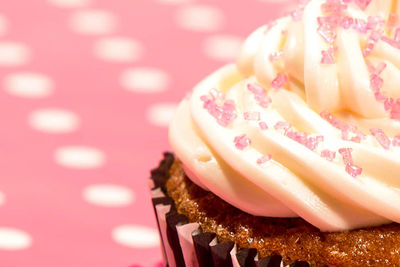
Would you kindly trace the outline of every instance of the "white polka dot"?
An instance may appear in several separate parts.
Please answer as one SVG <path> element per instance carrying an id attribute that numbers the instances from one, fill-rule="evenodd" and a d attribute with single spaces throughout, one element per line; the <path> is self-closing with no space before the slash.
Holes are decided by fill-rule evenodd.
<path id="1" fill-rule="evenodd" d="M 20 43 L 8 41 L 3 41 L 5 42 L 0 42 L 0 67 L 3 66 L 17 66 L 22 65 L 28 62 L 30 58 L 30 53 L 29 48 L 25 45 Z"/>
<path id="2" fill-rule="evenodd" d="M 89 186 L 84 190 L 83 195 L 84 199 L 88 202 L 92 204 L 103 206 L 112 207 L 125 206 L 131 204 L 134 200 L 134 196 L 133 192 L 129 189 L 125 187 L 117 185 L 109 184 L 99 184 L 97 185 L 93 185 Z"/>
<path id="3" fill-rule="evenodd" d="M 48 0 L 49 3 L 55 6 L 62 8 L 73 8 L 84 7 L 91 3 L 91 0 Z"/>
<path id="4" fill-rule="evenodd" d="M 55 159 L 57 163 L 65 167 L 80 169 L 87 169 L 96 168 L 102 166 L 105 162 L 105 156 L 103 152 L 95 148 L 83 146 L 65 146 L 67 147 L 62 147 L 56 150 L 55 155 Z"/>
<path id="5" fill-rule="evenodd" d="M 0 205 L 3 205 L 5 203 L 5 199 L 6 199 L 4 194 L 0 191 Z"/>
<path id="6" fill-rule="evenodd" d="M 157 0 L 157 2 L 164 4 L 184 4 L 194 2 L 194 0 Z"/>
<path id="7" fill-rule="evenodd" d="M 177 104 L 169 103 L 161 103 L 151 106 L 147 111 L 147 118 L 150 123 L 154 125 L 164 127 L 164 126 L 168 126 L 174 115 L 177 107 Z"/>
<path id="8" fill-rule="evenodd" d="M 14 95 L 22 97 L 33 98 L 40 98 L 45 97 L 51 94 L 53 90 L 53 84 L 52 80 L 48 77 L 42 74 L 29 72 L 17 72 L 19 73 L 14 73 L 7 76 L 4 81 L 4 87 L 7 92 Z"/>
<path id="9" fill-rule="evenodd" d="M 31 237 L 26 233 L 20 230 L 12 228 L 4 227 L 0 227 L 0 250 L 19 250 L 28 248 L 31 245 L 32 241 Z"/>
<path id="10" fill-rule="evenodd" d="M 74 12 L 71 17 L 69 22 L 71 29 L 78 33 L 85 34 L 93 35 L 108 34 L 115 30 L 117 24 L 117 20 L 114 15 L 109 12 L 102 10 L 91 10 L 82 10 Z"/>
<path id="11" fill-rule="evenodd" d="M 183 7 L 177 11 L 175 18 L 177 24 L 184 29 L 203 32 L 213 31 L 220 30 L 223 26 L 225 21 L 223 13 L 221 10 L 211 6 L 201 5 L 192 5 Z"/>
<path id="12" fill-rule="evenodd" d="M 106 38 L 103 38 L 96 41 L 94 45 L 94 51 L 95 55 L 99 58 L 107 61 L 122 62 L 128 62 L 137 61 L 141 57 L 143 50 L 142 45 L 138 42 L 134 40 L 128 38 L 122 37 L 110 37 Z"/>
<path id="13" fill-rule="evenodd" d="M 120 78 L 121 85 L 127 89 L 135 92 L 146 93 L 154 93 L 164 91 L 166 90 L 169 83 L 169 76 L 163 71 L 155 68 L 145 67 L 141 67 L 139 68 L 133 68 L 125 70 L 122 74 Z"/>
<path id="14" fill-rule="evenodd" d="M 204 41 L 203 48 L 206 55 L 213 59 L 223 61 L 230 61 L 235 60 L 240 50 L 242 45 L 243 39 L 235 36 L 227 35 L 219 35 L 213 36 L 208 38 Z"/>
<path id="15" fill-rule="evenodd" d="M 1 36 L 5 35 L 7 31 L 8 25 L 7 19 L 1 14 L 0 15 L 0 36 Z"/>
<path id="16" fill-rule="evenodd" d="M 71 132 L 77 129 L 79 125 L 79 119 L 77 115 L 71 111 L 59 109 L 41 109 L 31 113 L 29 117 L 29 123 L 34 129 L 45 132 L 52 133 L 66 133 Z"/>
<path id="17" fill-rule="evenodd" d="M 115 241 L 120 244 L 131 247 L 136 248 L 146 248 L 155 247 L 159 246 L 160 242 L 158 231 L 154 229 L 145 226 L 133 225 L 123 225 L 115 228 L 112 232 L 112 236 Z"/>

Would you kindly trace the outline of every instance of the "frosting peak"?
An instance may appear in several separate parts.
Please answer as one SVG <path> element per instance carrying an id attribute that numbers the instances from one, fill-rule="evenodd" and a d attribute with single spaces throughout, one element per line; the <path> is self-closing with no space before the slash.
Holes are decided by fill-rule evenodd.
<path id="1" fill-rule="evenodd" d="M 191 98 L 183 100 L 170 127 L 170 141 L 174 151 L 185 166 L 186 173 L 195 183 L 242 210 L 257 216 L 290 217 L 300 216 L 323 231 L 337 231 L 400 221 L 400 208 L 397 204 L 400 200 L 400 88 L 400 21 L 398 17 L 400 6 L 397 1 L 359 0 L 313 0 L 286 17 L 256 30 L 247 39 L 235 65 L 228 65 L 213 73 L 194 88 Z"/>

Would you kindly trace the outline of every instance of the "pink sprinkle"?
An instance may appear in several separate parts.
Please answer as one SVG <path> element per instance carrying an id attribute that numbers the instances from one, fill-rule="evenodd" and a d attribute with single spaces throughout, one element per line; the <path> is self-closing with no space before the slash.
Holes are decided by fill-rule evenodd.
<path id="1" fill-rule="evenodd" d="M 375 44 L 376 43 L 380 40 L 383 34 L 383 31 L 372 31 L 369 38 L 369 41 Z"/>
<path id="2" fill-rule="evenodd" d="M 290 131 L 286 131 L 285 134 L 286 136 L 295 141 L 307 147 L 312 150 L 308 145 L 308 143 L 307 134 L 303 132 Z"/>
<path id="3" fill-rule="evenodd" d="M 282 51 L 279 51 L 271 53 L 269 57 L 269 61 L 272 62 L 276 61 L 280 59 L 283 53 Z"/>
<path id="4" fill-rule="evenodd" d="M 291 130 L 291 124 L 287 122 L 283 121 L 279 121 L 274 125 L 274 129 L 277 130 L 284 130 L 284 135 L 289 138 L 305 146 L 311 150 L 314 151 L 320 143 L 324 141 L 324 136 L 308 137 L 307 133 L 303 132 L 298 132 L 294 130 Z"/>
<path id="5" fill-rule="evenodd" d="M 375 73 L 375 68 L 373 64 L 367 59 L 365 59 L 365 60 L 368 70 L 371 74 L 374 73 Z"/>
<path id="6" fill-rule="evenodd" d="M 379 75 L 384 71 L 387 66 L 387 64 L 383 62 L 381 62 L 377 67 L 375 70 L 375 72 L 378 76 Z"/>
<path id="7" fill-rule="evenodd" d="M 336 157 L 336 152 L 332 151 L 325 149 L 327 150 L 323 150 L 321 153 L 321 157 L 322 157 L 328 160 L 329 161 L 333 161 Z"/>
<path id="8" fill-rule="evenodd" d="M 362 168 L 359 167 L 353 164 L 346 164 L 346 172 L 351 175 L 351 176 L 355 178 L 356 177 L 360 175 L 361 175 L 362 171 Z"/>
<path id="9" fill-rule="evenodd" d="M 390 140 L 387 136 L 383 131 L 382 129 L 375 128 L 371 128 L 373 129 L 370 129 L 371 134 L 375 137 L 378 142 L 384 149 L 389 150 L 390 148 L 391 141 Z"/>
<path id="10" fill-rule="evenodd" d="M 364 47 L 363 52 L 363 56 L 366 57 L 371 54 L 374 48 L 376 43 L 381 39 L 383 32 L 384 31 L 373 30 L 370 35 L 366 46 Z"/>
<path id="11" fill-rule="evenodd" d="M 310 137 L 306 139 L 306 143 L 304 145 L 308 148 L 313 151 L 318 147 L 318 145 L 324 141 L 324 137 L 322 136 L 319 136 L 315 137 Z"/>
<path id="12" fill-rule="evenodd" d="M 268 108 L 270 103 L 272 103 L 272 99 L 270 97 L 266 97 L 268 96 L 262 97 L 257 96 L 255 97 L 258 102 L 259 105 L 264 108 Z"/>
<path id="13" fill-rule="evenodd" d="M 375 44 L 371 42 L 368 42 L 366 46 L 364 47 L 363 52 L 363 56 L 365 57 L 369 56 L 372 52 L 375 46 Z"/>
<path id="14" fill-rule="evenodd" d="M 370 81 L 371 83 L 372 90 L 375 92 L 379 92 L 382 87 L 384 82 L 382 78 L 375 74 L 372 74 L 371 77 Z"/>
<path id="15" fill-rule="evenodd" d="M 349 173 L 352 177 L 356 177 L 362 173 L 362 169 L 354 164 L 353 161 L 351 153 L 352 152 L 352 148 L 341 148 L 340 150 L 339 148 L 339 153 L 342 155 L 344 163 L 346 166 L 346 172 Z"/>
<path id="16" fill-rule="evenodd" d="M 329 111 L 325 110 L 321 112 L 320 115 L 323 118 L 329 122 L 331 122 L 335 119 L 334 118 L 330 113 Z"/>
<path id="17" fill-rule="evenodd" d="M 318 33 L 322 36 L 325 41 L 329 43 L 333 43 L 336 39 L 337 35 L 336 30 L 326 25 L 321 25 L 318 29 Z"/>
<path id="18" fill-rule="evenodd" d="M 361 19 L 354 19 L 353 28 L 354 29 L 358 31 L 359 33 L 364 34 L 367 32 L 367 22 L 365 20 Z"/>
<path id="19" fill-rule="evenodd" d="M 350 141 L 357 143 L 360 143 L 361 142 L 361 138 L 359 136 L 355 136 L 351 138 L 350 137 Z"/>
<path id="20" fill-rule="evenodd" d="M 281 89 L 288 80 L 288 78 L 285 74 L 279 73 L 278 73 L 276 78 L 272 81 L 271 86 L 276 89 Z"/>
<path id="21" fill-rule="evenodd" d="M 277 130 L 278 130 L 282 129 L 286 131 L 291 128 L 291 124 L 287 122 L 281 121 L 278 122 L 274 125 L 274 129 Z"/>
<path id="22" fill-rule="evenodd" d="M 303 132 L 299 132 L 292 130 L 289 129 L 283 125 L 284 126 L 278 127 L 275 128 L 285 128 L 285 136 L 295 141 L 313 151 L 314 151 L 321 142 L 323 142 L 324 138 L 323 136 L 309 137 L 308 137 L 307 133 Z"/>
<path id="23" fill-rule="evenodd" d="M 400 146 L 400 135 L 398 135 L 394 137 L 392 141 L 392 145 L 395 146 Z"/>
<path id="24" fill-rule="evenodd" d="M 344 140 L 351 141 L 357 143 L 359 143 L 366 138 L 366 135 L 356 129 L 355 129 L 350 128 L 346 130 L 342 130 L 342 139 Z"/>
<path id="25" fill-rule="evenodd" d="M 244 134 L 243 135 L 235 137 L 234 141 L 236 148 L 241 149 L 239 150 L 244 150 L 245 148 L 251 144 L 251 140 Z"/>
<path id="26" fill-rule="evenodd" d="M 205 95 L 203 95 L 200 97 L 201 101 L 206 102 L 210 100 L 209 96 Z"/>
<path id="27" fill-rule="evenodd" d="M 262 89 L 262 87 L 258 85 L 253 83 L 251 83 L 247 84 L 247 86 L 248 90 L 252 92 L 252 93 L 257 95 L 264 94 L 265 94 L 265 91 L 263 87 Z"/>
<path id="28" fill-rule="evenodd" d="M 347 5 L 342 5 L 340 1 L 327 1 L 327 2 L 321 5 L 321 10 L 325 13 L 340 13 L 347 9 Z"/>
<path id="29" fill-rule="evenodd" d="M 341 16 L 341 11 L 337 11 L 339 12 L 336 12 L 331 15 L 324 17 L 318 17 L 317 20 L 319 25 L 318 30 L 318 32 L 325 41 L 329 43 L 333 43 L 336 39 L 337 35 L 337 31 L 336 30 L 339 25 L 343 25 L 347 28 L 347 25 L 350 21 L 346 19 L 345 21 L 342 21 Z"/>
<path id="30" fill-rule="evenodd" d="M 235 104 L 233 100 L 225 100 L 225 94 L 222 93 L 215 90 L 211 90 L 209 95 L 204 95 L 199 98 L 203 101 L 203 106 L 217 121 L 221 126 L 226 127 L 235 120 L 237 116 L 235 112 Z"/>
<path id="31" fill-rule="evenodd" d="M 386 98 L 384 102 L 384 105 L 385 111 L 390 111 L 393 107 L 394 103 L 394 99 L 392 98 Z"/>
<path id="32" fill-rule="evenodd" d="M 387 27 L 389 28 L 393 28 L 397 25 L 399 21 L 399 17 L 397 13 L 391 13 L 389 16 L 388 22 L 387 23 Z"/>
<path id="33" fill-rule="evenodd" d="M 371 74 L 371 88 L 372 88 L 374 92 L 377 92 L 382 88 L 384 80 L 381 78 L 379 76 L 385 69 L 387 65 L 386 63 L 382 62 L 375 68 L 371 62 L 367 60 L 366 61 L 366 62 L 368 69 Z"/>
<path id="34" fill-rule="evenodd" d="M 317 21 L 319 25 L 319 26 L 323 26 L 327 28 L 332 29 L 336 28 L 338 26 L 340 17 L 339 16 L 335 14 L 336 15 L 332 15 L 323 17 L 317 17 Z"/>
<path id="35" fill-rule="evenodd" d="M 234 111 L 235 109 L 235 104 L 233 100 L 226 100 L 224 103 L 223 107 L 225 111 Z"/>
<path id="36" fill-rule="evenodd" d="M 262 130 L 267 130 L 269 128 L 267 124 L 268 123 L 261 121 L 263 122 L 259 122 L 259 125 Z"/>
<path id="37" fill-rule="evenodd" d="M 340 22 L 340 26 L 345 29 L 349 29 L 353 24 L 353 20 L 354 22 L 353 18 L 345 16 L 345 17 L 342 18 Z"/>
<path id="38" fill-rule="evenodd" d="M 342 131 L 348 131 L 350 127 L 350 125 L 335 118 L 330 112 L 325 110 L 326 111 L 321 112 L 320 116 L 330 123 L 332 126 Z"/>
<path id="39" fill-rule="evenodd" d="M 398 99 L 393 105 L 392 107 L 390 116 L 391 118 L 392 119 L 400 121 L 400 99 Z"/>
<path id="40" fill-rule="evenodd" d="M 245 112 L 244 115 L 244 119 L 247 120 L 259 121 L 260 119 L 260 113 L 258 112 Z"/>
<path id="41" fill-rule="evenodd" d="M 355 0 L 355 2 L 359 7 L 360 9 L 365 10 L 368 6 L 370 4 L 371 0 Z"/>
<path id="42" fill-rule="evenodd" d="M 247 86 L 248 90 L 252 92 L 254 95 L 255 99 L 260 106 L 264 108 L 268 108 L 269 105 L 272 101 L 272 99 L 267 96 L 266 93 L 265 89 L 258 85 L 254 84 L 248 84 Z"/>
<path id="43" fill-rule="evenodd" d="M 237 118 L 237 115 L 235 113 L 228 111 L 223 113 L 221 118 L 218 121 L 218 122 L 221 126 L 226 127 Z"/>
<path id="44" fill-rule="evenodd" d="M 268 154 L 264 155 L 258 159 L 257 160 L 257 164 L 261 165 L 271 160 L 272 159 L 272 155 Z"/>
<path id="45" fill-rule="evenodd" d="M 352 148 L 341 148 L 340 150 L 339 148 L 339 153 L 342 155 L 344 163 L 347 165 L 348 164 L 353 164 L 353 161 L 351 153 L 352 152 Z"/>
<path id="46" fill-rule="evenodd" d="M 366 26 L 367 30 L 374 30 L 383 26 L 385 22 L 380 16 L 369 16 L 367 20 L 367 24 Z"/>
<path id="47" fill-rule="evenodd" d="M 321 51 L 322 55 L 321 64 L 334 64 L 335 62 L 333 57 L 333 53 L 331 49 L 330 49 L 326 51 L 323 50 Z"/>
<path id="48" fill-rule="evenodd" d="M 387 98 L 385 94 L 379 91 L 376 91 L 374 94 L 375 97 L 378 102 L 385 102 Z"/>

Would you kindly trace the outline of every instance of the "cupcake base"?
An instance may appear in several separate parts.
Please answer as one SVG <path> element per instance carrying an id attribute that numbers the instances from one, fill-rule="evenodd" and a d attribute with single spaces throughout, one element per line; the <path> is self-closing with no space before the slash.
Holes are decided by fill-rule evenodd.
<path id="1" fill-rule="evenodd" d="M 252 216 L 237 209 L 222 200 L 210 192 L 205 191 L 190 181 L 186 176 L 179 160 L 174 159 L 173 154 L 165 153 L 164 158 L 157 169 L 152 171 L 151 183 L 153 202 L 160 230 L 166 262 L 171 266 L 349 266 L 392 266 L 400 263 L 400 225 L 395 223 L 387 225 L 345 232 L 331 233 L 321 232 L 301 218 L 269 218 Z"/>

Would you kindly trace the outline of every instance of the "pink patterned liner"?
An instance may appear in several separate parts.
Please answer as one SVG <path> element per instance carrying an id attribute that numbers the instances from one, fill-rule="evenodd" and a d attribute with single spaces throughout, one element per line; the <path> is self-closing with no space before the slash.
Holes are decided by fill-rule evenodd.
<path id="1" fill-rule="evenodd" d="M 266 258 L 258 259 L 258 253 L 256 249 L 237 249 L 237 245 L 233 242 L 218 242 L 216 233 L 203 232 L 198 223 L 189 223 L 185 215 L 179 214 L 176 210 L 173 200 L 166 193 L 165 183 L 169 175 L 169 170 L 174 160 L 173 154 L 169 153 L 164 153 L 164 158 L 160 163 L 159 167 L 151 171 L 151 177 L 149 184 L 151 191 L 152 200 L 161 240 L 164 260 L 164 266 L 173 267 L 279 267 L 283 267 L 282 258 L 280 255 L 272 255 Z M 294 267 L 305 267 L 310 266 L 309 263 L 302 261 L 297 261 L 287 266 Z"/>

